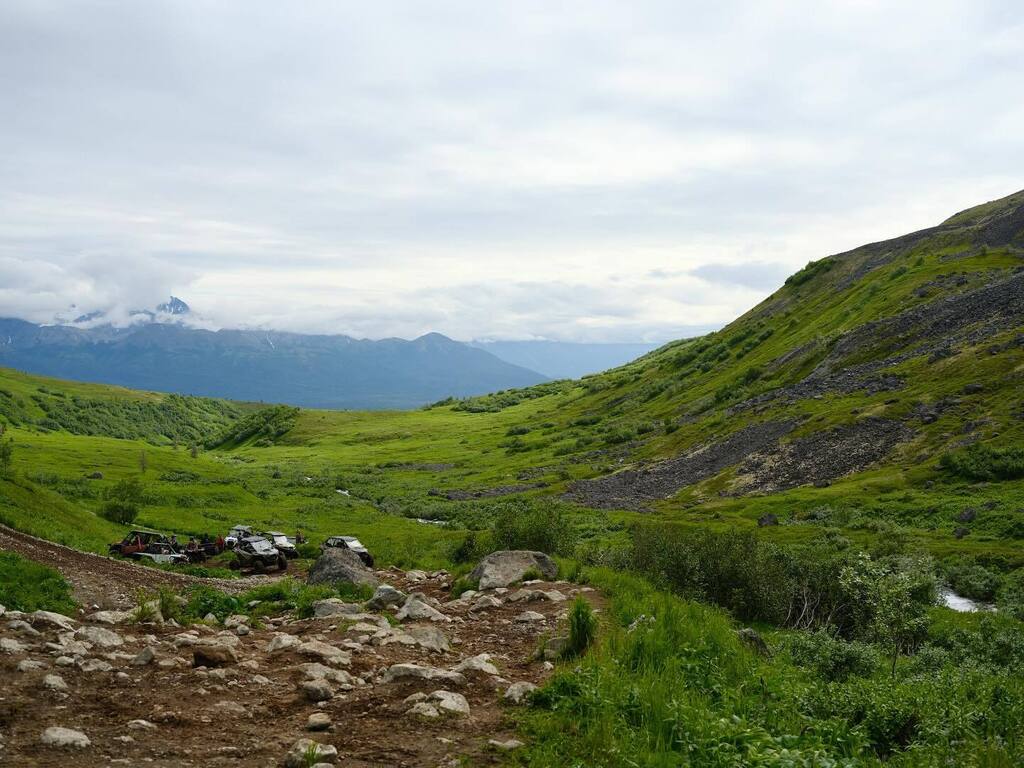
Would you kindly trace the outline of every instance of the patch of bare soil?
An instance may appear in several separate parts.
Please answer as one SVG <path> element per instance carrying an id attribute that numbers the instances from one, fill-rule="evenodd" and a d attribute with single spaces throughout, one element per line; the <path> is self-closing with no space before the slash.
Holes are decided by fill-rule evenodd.
<path id="1" fill-rule="evenodd" d="M 514 601 L 516 589 L 488 591 L 490 608 L 477 603 L 481 595 L 449 601 L 447 575 L 379 571 L 376 576 L 404 591 L 421 591 L 443 616 L 440 620 L 397 621 L 394 609 L 303 620 L 282 616 L 242 630 L 200 625 L 181 627 L 168 623 L 97 623 L 104 615 L 81 615 L 71 629 L 58 629 L 42 619 L 8 613 L 0 621 L 0 763 L 21 766 L 279 766 L 298 739 L 307 738 L 337 748 L 339 764 L 358 767 L 486 765 L 498 762 L 502 749 L 488 743 L 516 738 L 510 714 L 516 706 L 504 698 L 512 683 L 541 683 L 551 672 L 551 664 L 538 660 L 535 653 L 544 638 L 562 626 L 569 596 L 580 592 L 600 607 L 600 594 L 569 583 L 533 583 Z M 43 731 L 54 726 L 75 730 L 90 740 L 84 748 L 44 745 Z M 194 667 L 194 652 L 229 646 L 223 666 Z M 469 713 L 446 713 L 434 693 L 443 690 L 464 697 Z M 408 663 L 432 669 L 435 680 L 390 675 L 393 665 Z M 118 592 L 130 591 L 137 577 L 118 568 L 109 572 Z M 497 668 L 466 669 L 452 677 L 452 670 L 481 653 Z M 313 713 L 323 716 L 326 730 L 311 732 L 306 728 Z M 426 697 L 425 716 L 409 712 L 421 697 Z M 149 570 L 122 563 L 148 580 Z M 425 638 L 424 644 L 407 644 L 412 636 Z M 271 642 L 291 647 L 271 652 Z"/>

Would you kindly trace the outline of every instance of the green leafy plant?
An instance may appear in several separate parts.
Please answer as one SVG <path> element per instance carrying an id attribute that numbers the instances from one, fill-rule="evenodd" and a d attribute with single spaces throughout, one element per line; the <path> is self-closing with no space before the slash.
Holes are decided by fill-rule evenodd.
<path id="1" fill-rule="evenodd" d="M 597 618 L 589 602 L 581 596 L 577 596 L 569 608 L 568 619 L 568 641 L 563 653 L 567 657 L 579 657 L 593 644 L 596 637 L 598 623 Z"/>

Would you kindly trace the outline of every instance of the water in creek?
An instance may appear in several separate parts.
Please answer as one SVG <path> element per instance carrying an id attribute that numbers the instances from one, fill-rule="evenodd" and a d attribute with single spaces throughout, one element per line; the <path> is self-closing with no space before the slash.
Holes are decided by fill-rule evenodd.
<path id="1" fill-rule="evenodd" d="M 945 589 L 940 592 L 940 599 L 943 605 L 955 611 L 962 612 L 991 611 L 995 609 L 992 605 L 975 601 L 957 594 L 950 589 Z"/>

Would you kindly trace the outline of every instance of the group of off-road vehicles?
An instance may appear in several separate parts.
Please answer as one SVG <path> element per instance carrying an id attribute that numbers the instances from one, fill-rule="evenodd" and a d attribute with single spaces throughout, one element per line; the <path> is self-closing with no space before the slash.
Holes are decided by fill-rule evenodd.
<path id="1" fill-rule="evenodd" d="M 259 574 L 269 570 L 286 571 L 289 559 L 298 558 L 296 541 L 278 530 L 256 534 L 250 526 L 236 524 L 225 538 L 214 541 L 205 536 L 199 541 L 192 539 L 186 547 L 180 546 L 175 539 L 158 532 L 140 529 L 133 530 L 120 542 L 109 545 L 110 553 L 136 560 L 143 560 L 158 564 L 185 564 L 191 562 L 202 562 L 226 549 L 234 552 L 234 557 L 228 564 L 232 570 L 250 570 Z M 350 549 L 369 567 L 373 567 L 373 557 L 357 538 L 350 536 L 331 536 L 321 546 L 321 551 L 330 548 Z"/>

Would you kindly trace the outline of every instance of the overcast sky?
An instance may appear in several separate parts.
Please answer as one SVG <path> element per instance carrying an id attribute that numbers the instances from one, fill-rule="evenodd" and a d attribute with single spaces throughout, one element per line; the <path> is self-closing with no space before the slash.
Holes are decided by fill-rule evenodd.
<path id="1" fill-rule="evenodd" d="M 493 2 L 62 2 L 3 0 L 0 11 L 0 314 L 44 322 L 102 308 L 114 316 L 179 295 L 212 325 L 407 337 L 435 330 L 457 338 L 538 338 L 597 341 L 664 341 L 700 327 L 722 325 L 766 296 L 808 260 L 934 224 L 962 208 L 1024 188 L 1024 19 L 1018 1 L 932 0 L 925 2 Z"/>

